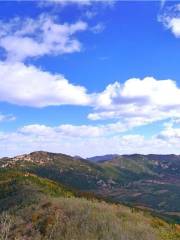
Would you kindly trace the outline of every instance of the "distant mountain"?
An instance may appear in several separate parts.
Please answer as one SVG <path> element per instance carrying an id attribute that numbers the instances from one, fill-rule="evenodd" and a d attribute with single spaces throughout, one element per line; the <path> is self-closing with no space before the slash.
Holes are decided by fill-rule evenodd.
<path id="1" fill-rule="evenodd" d="M 162 213 L 168 217 L 170 216 L 180 222 L 180 203 L 179 205 L 180 197 L 180 155 L 158 155 L 152 154 L 148 155 L 134 154 L 132 155 L 124 155 L 116 157 L 111 160 L 107 160 L 99 162 L 99 164 L 106 172 L 106 174 L 111 175 L 113 180 L 119 183 L 114 188 L 108 192 L 108 196 L 113 200 L 131 204 L 137 206 L 149 209 L 154 209 L 157 213 Z"/>
<path id="2" fill-rule="evenodd" d="M 176 162 L 180 161 L 180 155 L 170 154 L 149 154 L 145 155 L 139 154 L 132 154 L 128 155 L 122 155 L 123 157 L 131 159 L 135 159 L 144 158 L 149 160 L 160 161 L 167 161 Z"/>
<path id="3" fill-rule="evenodd" d="M 4 158 L 0 160 L 0 168 L 15 168 L 22 171 L 27 171 L 32 173 L 37 174 L 42 177 L 46 177 L 52 180 L 58 181 L 70 187 L 76 188 L 82 190 L 93 190 L 99 188 L 103 186 L 108 186 L 109 176 L 105 176 L 103 169 L 99 166 L 91 162 L 79 157 L 72 157 L 64 154 L 52 153 L 40 151 L 36 152 L 33 152 L 29 154 L 22 155 L 11 158 Z"/>
<path id="4" fill-rule="evenodd" d="M 118 164 L 120 168 L 131 170 L 138 173 L 142 172 L 152 174 L 154 175 L 166 173 L 176 174 L 176 175 L 180 174 L 180 155 L 172 155 L 174 154 L 168 155 L 161 155 L 151 154 L 147 155 L 137 154 L 133 154 L 131 155 L 114 155 L 115 157 L 111 159 L 100 157 L 98 158 L 101 158 L 100 163 L 103 164 L 109 164 L 107 163 L 114 165 Z"/>
<path id="5" fill-rule="evenodd" d="M 153 211 L 169 220 L 180 222 L 180 206 L 179 202 L 180 196 L 180 156 L 176 155 L 157 155 L 153 154 L 147 155 L 136 154 L 130 155 L 108 155 L 95 157 L 94 159 L 84 159 L 78 156 L 74 157 L 62 154 L 39 151 L 11 158 L 4 158 L 0 159 L 0 168 L 6 170 L 12 170 L 16 169 L 18 171 L 32 174 L 55 181 L 68 187 L 74 189 L 81 191 L 94 193 L 114 202 L 119 202 L 145 209 Z"/>
<path id="6" fill-rule="evenodd" d="M 106 155 L 100 156 L 96 156 L 88 158 L 86 159 L 93 162 L 95 162 L 108 161 L 112 160 L 117 157 L 121 155 L 115 154 L 108 154 Z"/>
<path id="7" fill-rule="evenodd" d="M 138 159 L 143 159 L 143 158 L 148 160 L 165 161 L 171 161 L 175 162 L 180 161 L 180 155 L 170 154 L 149 154 L 145 155 L 141 154 L 126 154 L 122 155 L 118 154 L 109 154 L 105 155 L 95 156 L 87 158 L 88 161 L 96 162 L 100 162 L 111 161 L 118 158 L 118 157 L 122 158 L 135 160 Z"/>

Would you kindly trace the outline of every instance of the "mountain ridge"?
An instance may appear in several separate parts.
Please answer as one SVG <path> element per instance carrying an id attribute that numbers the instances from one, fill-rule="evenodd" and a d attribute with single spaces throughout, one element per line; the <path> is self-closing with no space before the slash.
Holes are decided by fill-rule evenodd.
<path id="1" fill-rule="evenodd" d="M 144 155 L 139 154 L 125 155 L 108 155 L 112 158 L 107 161 L 107 154 L 104 161 L 103 160 L 96 162 L 85 159 L 78 156 L 73 157 L 65 154 L 40 151 L 20 155 L 13 158 L 0 158 L 0 165 L 1 169 L 15 169 L 22 172 L 33 174 L 58 182 L 66 186 L 80 191 L 93 193 L 111 201 L 149 209 L 169 219 L 180 223 L 180 208 L 179 204 L 180 194 L 180 156 L 172 154 L 168 155 L 158 155 L 154 154 Z"/>

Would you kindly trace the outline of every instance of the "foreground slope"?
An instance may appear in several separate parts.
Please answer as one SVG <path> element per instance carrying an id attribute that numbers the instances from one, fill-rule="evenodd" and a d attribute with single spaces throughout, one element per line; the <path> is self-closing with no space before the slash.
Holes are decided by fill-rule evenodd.
<path id="1" fill-rule="evenodd" d="M 18 208 L 20 206 L 27 205 L 38 201 L 46 194 L 51 196 L 58 197 L 60 196 L 69 197 L 74 195 L 74 193 L 62 185 L 53 181 L 43 178 L 41 178 L 33 174 L 19 172 L 12 170 L 9 171 L 5 170 L 0 170 L 0 211 L 8 210 L 9 208 L 14 207 Z"/>
<path id="2" fill-rule="evenodd" d="M 94 199 L 90 200 L 74 197 L 74 193 L 62 185 L 44 178 L 41 178 L 33 174 L 22 173 L 11 170 L 9 171 L 5 170 L 0 172 L 0 224 L 0 239 L 5 239 L 12 240 L 16 239 L 41 240 L 47 239 L 60 240 L 77 240 L 81 239 L 88 240 L 125 240 L 176 240 L 180 239 L 180 234 L 178 230 L 178 226 L 172 226 L 157 218 L 151 216 L 146 212 L 139 211 L 121 205 L 109 204 L 102 201 L 98 201 Z"/>

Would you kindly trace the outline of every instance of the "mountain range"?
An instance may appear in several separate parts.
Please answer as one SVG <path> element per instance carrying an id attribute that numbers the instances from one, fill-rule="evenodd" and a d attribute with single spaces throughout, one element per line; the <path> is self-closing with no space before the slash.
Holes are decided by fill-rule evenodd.
<path id="1" fill-rule="evenodd" d="M 153 154 L 145 155 L 138 154 L 128 155 L 111 155 L 99 156 L 86 159 L 79 157 L 74 157 L 62 154 L 39 151 L 10 158 L 1 158 L 0 161 L 1 172 L 6 169 L 20 171 L 20 172 L 34 174 L 40 177 L 46 178 L 61 184 L 76 191 L 94 194 L 108 201 L 116 203 L 122 203 L 126 205 L 135 207 L 146 210 L 169 221 L 179 223 L 180 219 L 180 155 L 157 155 Z"/>

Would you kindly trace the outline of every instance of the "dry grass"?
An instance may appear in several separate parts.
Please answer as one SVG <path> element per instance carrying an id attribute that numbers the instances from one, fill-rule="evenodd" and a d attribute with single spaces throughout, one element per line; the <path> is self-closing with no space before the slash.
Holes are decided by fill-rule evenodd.
<path id="1" fill-rule="evenodd" d="M 116 205 L 109 205 L 106 203 L 90 202 L 86 200 L 82 199 L 68 199 L 68 201 L 62 199 L 58 204 L 62 207 L 63 211 L 63 215 L 67 218 L 61 225 L 62 232 L 64 232 L 63 237 L 61 234 L 61 239 L 64 240 L 74 239 L 75 240 L 81 239 L 94 240 L 98 239 L 107 240 L 113 239 L 116 240 L 134 240 L 138 239 L 145 240 L 153 240 L 157 239 L 155 231 L 151 226 L 146 224 L 146 222 L 142 220 L 143 215 L 137 214 L 132 214 L 129 209 L 121 207 L 117 207 Z"/>
<path id="2" fill-rule="evenodd" d="M 39 240 L 178 240 L 180 237 L 172 227 L 166 223 L 160 220 L 147 215 L 140 211 L 139 212 L 133 211 L 131 209 L 124 206 L 95 201 L 90 201 L 85 199 L 73 198 L 58 198 L 49 200 L 45 200 L 37 206 L 26 207 L 26 209 L 22 209 L 14 218 L 14 222 L 9 232 L 8 240 L 14 239 Z"/>

